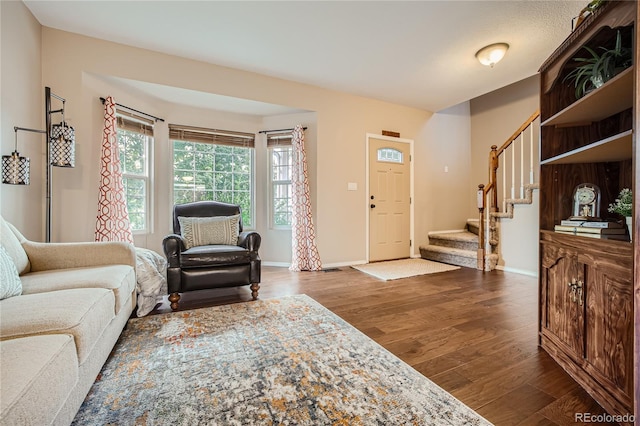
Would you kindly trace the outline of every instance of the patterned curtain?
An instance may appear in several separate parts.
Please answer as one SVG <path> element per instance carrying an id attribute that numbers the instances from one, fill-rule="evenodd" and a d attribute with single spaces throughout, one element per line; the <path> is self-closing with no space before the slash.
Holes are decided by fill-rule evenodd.
<path id="1" fill-rule="evenodd" d="M 292 217 L 292 258 L 290 271 L 320 271 L 322 267 L 315 240 L 315 232 L 312 217 L 308 179 L 306 157 L 304 146 L 304 131 L 301 125 L 296 125 L 292 133 L 292 204 L 293 208 Z"/>
<path id="2" fill-rule="evenodd" d="M 134 243 L 126 202 L 118 148 L 116 125 L 116 104 L 110 95 L 104 103 L 105 107 L 104 125 L 101 154 L 101 165 L 98 208 L 95 233 L 95 241 L 120 241 Z"/>

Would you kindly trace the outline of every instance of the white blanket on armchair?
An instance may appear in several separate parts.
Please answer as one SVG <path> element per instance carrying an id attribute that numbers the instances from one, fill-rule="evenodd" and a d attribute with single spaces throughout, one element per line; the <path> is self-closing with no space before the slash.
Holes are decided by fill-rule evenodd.
<path id="1" fill-rule="evenodd" d="M 167 262 L 165 258 L 152 250 L 136 247 L 136 272 L 137 284 L 136 288 L 137 294 L 137 316 L 141 317 L 146 315 L 153 310 L 161 297 L 167 293 L 167 285 L 166 276 Z"/>

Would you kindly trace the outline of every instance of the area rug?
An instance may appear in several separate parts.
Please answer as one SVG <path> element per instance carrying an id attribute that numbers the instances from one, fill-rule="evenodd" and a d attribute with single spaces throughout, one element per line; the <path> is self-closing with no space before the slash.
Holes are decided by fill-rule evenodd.
<path id="1" fill-rule="evenodd" d="M 418 258 L 406 259 L 371 263 L 363 265 L 355 265 L 351 267 L 385 281 L 421 275 L 448 271 L 460 269 L 460 267 Z"/>
<path id="2" fill-rule="evenodd" d="M 74 420 L 75 425 L 404 425 L 489 425 L 487 421 L 458 400 L 340 318 L 306 295 L 293 296 L 131 319 Z"/>

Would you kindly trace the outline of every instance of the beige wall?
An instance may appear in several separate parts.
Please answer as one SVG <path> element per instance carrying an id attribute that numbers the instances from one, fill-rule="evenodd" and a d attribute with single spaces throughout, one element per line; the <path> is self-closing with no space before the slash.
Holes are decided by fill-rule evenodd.
<path id="1" fill-rule="evenodd" d="M 501 146 L 539 106 L 539 77 L 537 75 L 471 100 L 471 122 L 472 186 L 476 188 L 479 183 L 488 184 L 488 156 L 491 145 Z M 516 205 L 514 219 L 500 219 L 501 235 L 501 259 L 499 266 L 507 270 L 533 275 L 537 275 L 538 243 L 538 198 L 536 193 L 533 205 Z M 537 153 L 539 136 L 536 130 L 533 137 L 536 142 L 534 148 Z M 535 182 L 539 181 L 537 171 L 539 166 L 535 164 Z M 474 205 L 474 216 L 477 216 L 477 210 Z M 528 168 L 524 174 L 528 178 Z M 508 186 L 511 180 L 508 176 Z M 515 198 L 519 198 L 518 192 Z"/>
<path id="2" fill-rule="evenodd" d="M 268 151 L 266 147 L 266 135 L 262 134 L 256 138 L 256 203 L 261 213 L 257 215 L 257 228 L 262 237 L 261 256 L 265 264 L 284 266 L 291 263 L 291 229 L 275 229 L 269 226 L 269 186 Z M 310 195 L 313 212 L 318 212 L 317 203 L 317 156 L 317 114 L 314 112 L 263 117 L 261 130 L 270 130 L 291 128 L 300 123 L 306 128 L 305 133 L 305 150 L 307 161 L 308 173 L 310 177 Z M 318 222 L 314 217 L 314 226 Z"/>
<path id="3" fill-rule="evenodd" d="M 501 146 L 518 128 L 529 116 L 539 108 L 539 76 L 536 75 L 474 99 L 470 101 L 471 125 L 471 152 L 473 160 L 471 178 L 476 190 L 479 183 L 488 184 L 488 157 L 491 145 Z"/>
<path id="4" fill-rule="evenodd" d="M 44 89 L 41 76 L 41 27 L 22 2 L 10 1 L 1 1 L 0 6 L 1 27 L 0 32 L 1 51 L 0 90 L 0 154 L 9 155 L 14 150 L 15 136 L 13 126 L 40 129 L 44 129 Z M 18 227 L 28 238 L 41 239 L 44 234 L 44 201 L 45 193 L 43 160 L 45 151 L 44 136 L 40 134 L 27 132 L 18 132 L 18 150 L 22 156 L 30 157 L 31 163 L 30 186 L 0 185 L 0 197 L 1 213 L 3 217 Z"/>
<path id="5" fill-rule="evenodd" d="M 67 98 L 67 118 L 76 129 L 77 148 L 75 169 L 57 171 L 54 193 L 53 241 L 92 240 L 97 197 L 98 164 L 102 117 L 101 106 L 97 98 L 106 94 L 97 76 L 113 76 L 289 106 L 315 112 L 316 122 L 315 141 L 310 145 L 311 183 L 314 200 L 314 212 L 319 248 L 324 264 L 345 264 L 364 260 L 366 255 L 365 240 L 366 230 L 362 222 L 363 214 L 354 215 L 365 207 L 365 135 L 386 129 L 400 132 L 402 137 L 416 140 L 416 151 L 416 205 L 429 205 L 429 211 L 416 213 L 416 246 L 425 241 L 427 232 L 448 224 L 453 219 L 450 211 L 432 207 L 438 205 L 425 200 L 451 196 L 448 190 L 451 183 L 464 187 L 469 180 L 468 171 L 463 167 L 457 167 L 453 158 L 449 167 L 460 170 L 460 174 L 450 173 L 446 185 L 441 184 L 441 179 L 431 163 L 419 164 L 420 158 L 427 160 L 432 149 L 439 150 L 443 143 L 461 148 L 469 142 L 463 135 L 435 138 L 445 128 L 436 126 L 441 118 L 428 112 L 319 88 L 93 39 L 42 27 L 42 86 L 50 86 L 54 92 Z M 158 140 L 156 155 L 155 231 L 141 244 L 157 250 L 161 236 L 169 231 L 170 206 L 160 202 L 170 188 L 168 151 L 161 152 L 162 141 Z M 180 107 L 164 105 L 129 92 L 113 93 L 119 102 L 137 106 L 141 109 L 164 118 L 183 115 L 195 118 L 193 124 L 207 126 L 219 119 L 218 115 L 203 111 L 197 114 Z M 266 261 L 287 262 L 288 253 L 282 253 L 286 232 L 274 235 L 265 229 L 265 236 L 275 239 L 265 243 L 265 248 L 273 247 L 262 253 Z M 347 182 L 358 182 L 359 191 L 347 191 Z M 284 119 L 274 118 L 258 123 L 264 126 Z M 460 223 L 467 215 L 456 209 Z M 469 117 L 456 117 L 467 124 Z"/>
<path id="6" fill-rule="evenodd" d="M 2 24 L 2 155 L 13 150 L 13 125 L 43 128 L 43 87 L 48 86 L 67 99 L 67 118 L 76 129 L 77 147 L 76 169 L 54 169 L 53 241 L 92 240 L 97 204 L 98 162 L 103 109 L 97 98 L 111 94 L 121 103 L 134 106 L 168 120 L 156 125 L 153 208 L 155 221 L 151 235 L 136 236 L 136 244 L 159 250 L 162 237 L 170 230 L 171 151 L 166 135 L 166 124 L 170 122 L 253 131 L 302 123 L 308 126 L 307 143 L 312 200 L 320 253 L 326 266 L 362 262 L 366 256 L 366 228 L 364 223 L 366 200 L 365 145 L 367 133 L 379 134 L 383 129 L 401 132 L 401 137 L 414 140 L 415 196 L 415 255 L 419 246 L 427 243 L 427 232 L 462 228 L 467 217 L 476 217 L 474 186 L 486 180 L 486 157 L 489 145 L 502 142 L 537 106 L 537 78 L 530 79 L 435 114 L 411 108 L 126 46 L 41 27 L 21 2 L 1 2 Z M 314 112 L 297 116 L 259 117 L 195 109 L 156 100 L 115 86 L 106 77 L 114 76 L 287 106 Z M 20 134 L 20 151 L 32 159 L 32 186 L 23 188 L 1 185 L 2 214 L 33 239 L 42 241 L 44 217 L 43 141 L 36 135 Z M 265 238 L 262 254 L 264 261 L 284 264 L 289 261 L 290 232 L 268 229 L 266 210 L 266 151 L 256 150 L 256 226 Z M 347 182 L 357 182 L 358 191 L 347 191 Z"/>
<path id="7" fill-rule="evenodd" d="M 471 168 L 471 156 L 469 145 L 471 126 L 469 116 L 469 102 L 465 102 L 434 114 L 422 131 L 420 137 L 431 142 L 427 144 L 420 143 L 415 146 L 415 176 L 416 188 L 420 188 L 416 193 L 416 229 L 425 229 L 429 231 L 456 230 L 463 229 L 469 216 L 474 199 L 469 196 L 469 189 L 472 184 L 470 172 Z M 428 238 L 420 233 L 415 233 L 419 245 L 414 245 L 416 249 L 428 243 Z"/>

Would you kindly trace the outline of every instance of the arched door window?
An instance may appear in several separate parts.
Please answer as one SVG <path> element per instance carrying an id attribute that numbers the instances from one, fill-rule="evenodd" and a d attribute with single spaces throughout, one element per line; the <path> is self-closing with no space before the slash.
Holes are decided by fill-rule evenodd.
<path id="1" fill-rule="evenodd" d="M 378 161 L 384 162 L 401 163 L 401 165 L 404 161 L 402 152 L 396 149 L 390 148 L 381 148 L 377 150 L 377 157 Z"/>

